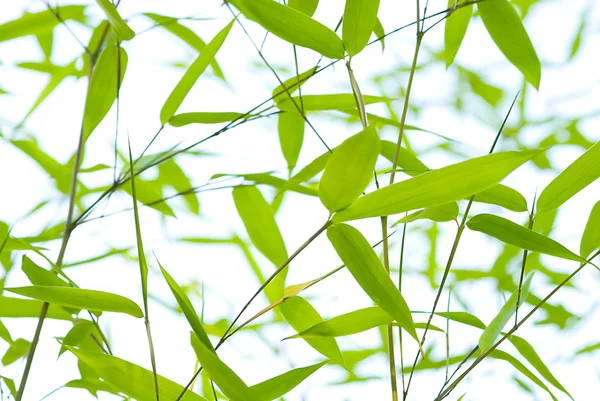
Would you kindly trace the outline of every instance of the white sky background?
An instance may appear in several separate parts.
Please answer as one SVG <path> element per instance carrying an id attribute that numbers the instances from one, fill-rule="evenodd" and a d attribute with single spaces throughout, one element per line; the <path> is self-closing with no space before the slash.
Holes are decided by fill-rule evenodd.
<path id="1" fill-rule="evenodd" d="M 180 199 L 171 203 L 179 217 L 162 224 L 157 212 L 143 207 L 141 215 L 145 247 L 157 256 L 178 282 L 201 281 L 207 286 L 206 319 L 232 318 L 258 286 L 237 248 L 175 244 L 181 236 L 228 236 L 245 233 L 234 207 L 229 190 L 201 193 L 201 217 L 185 214 Z M 159 127 L 159 110 L 184 70 L 170 66 L 171 62 L 192 61 L 195 55 L 186 45 L 161 29 L 153 29 L 124 44 L 130 59 L 121 93 L 120 144 L 125 150 L 127 132 L 138 155 Z M 266 69 L 255 67 L 261 62 L 242 30 L 236 24 L 217 57 L 230 86 L 209 77 L 203 75 L 178 111 L 246 111 L 269 96 L 277 81 Z M 245 124 L 197 149 L 216 153 L 215 157 L 179 159 L 198 186 L 217 173 L 285 171 L 274 119 Z M 574 115 L 598 110 L 598 19 L 600 8 L 595 5 L 581 53 L 568 68 L 544 68 L 540 92 L 529 91 L 528 108 L 537 116 Z M 505 102 L 496 112 L 474 109 L 471 118 L 457 116 L 443 102 L 451 89 L 452 75 L 439 63 L 416 74 L 413 98 L 432 102 L 417 119 L 409 116 L 408 123 L 439 132 L 465 143 L 465 149 L 472 157 L 486 153 L 496 133 L 480 120 L 499 125 L 509 105 Z M 596 353 L 572 361 L 573 350 L 599 341 L 596 313 L 567 336 L 559 336 L 555 328 L 526 324 L 519 334 L 531 341 L 553 372 L 577 400 L 594 400 L 600 391 L 600 362 Z M 219 350 L 219 354 L 249 385 L 322 358 L 300 340 L 278 342 L 293 331 L 288 327 L 274 327 L 265 333 L 270 344 L 242 331 Z M 27 219 L 25 215 L 42 199 L 59 196 L 41 170 L 17 149 L 0 141 L 0 219 L 15 226 L 14 235 L 25 235 L 43 228 L 39 219 Z M 75 149 L 85 97 L 86 81 L 67 80 L 31 117 L 24 131 L 13 135 L 35 134 L 41 147 L 60 161 L 66 161 Z M 11 67 L 19 62 L 43 59 L 34 37 L 0 43 L 0 87 L 13 94 L 0 97 L 0 129 L 7 136 L 46 83 L 45 75 Z M 531 10 L 527 27 L 541 60 L 554 64 L 565 59 L 586 1 L 548 0 Z M 327 385 L 345 376 L 338 367 L 322 368 L 289 395 L 288 400 L 388 400 L 387 362 L 381 354 L 360 365 L 364 375 L 381 375 L 384 379 L 343 386 Z M 190 346 L 188 322 L 154 302 L 150 312 L 159 373 L 182 384 L 187 382 L 193 373 L 195 358 Z M 47 320 L 28 384 L 25 400 L 36 401 L 65 382 L 78 377 L 74 356 L 66 354 L 56 361 L 59 346 L 54 337 L 64 335 L 71 324 Z M 138 13 L 150 11 L 175 16 L 221 16 L 216 20 L 187 23 L 207 41 L 230 21 L 230 15 L 215 1 L 155 1 L 123 0 L 119 10 L 137 33 L 152 24 Z M 85 224 L 74 232 L 65 259 L 71 262 L 103 252 L 107 243 L 117 247 L 134 246 L 135 236 L 132 213 L 124 213 Z M 490 80 L 516 94 L 522 77 L 498 52 L 478 19 L 473 19 L 457 60 L 461 63 L 489 73 Z M 82 287 L 120 293 L 141 304 L 138 266 L 113 257 L 91 266 L 71 269 L 68 274 Z M 452 401 L 468 390 L 467 400 L 550 399 L 543 391 L 531 398 L 518 390 L 510 378 L 515 371 L 502 362 L 487 361 L 448 398 Z M 371 46 L 352 61 L 363 94 L 379 94 L 367 78 L 413 58 L 414 28 L 410 28 L 387 39 L 384 56 L 379 45 Z M 277 217 L 290 254 L 328 218 L 317 198 L 289 195 Z M 304 293 L 325 318 L 371 305 L 369 300 L 345 271 Z M 149 368 L 144 322 L 115 314 L 105 314 L 115 355 Z M 563 206 L 553 237 L 571 249 L 578 249 L 580 234 L 600 190 L 597 182 Z M 292 263 L 287 284 L 309 281 L 339 265 L 337 256 L 323 235 Z M 597 272 L 587 268 L 577 280 L 578 290 L 561 290 L 554 299 L 582 316 L 599 301 Z M 454 266 L 489 266 L 498 250 L 492 242 L 466 230 Z M 114 108 L 88 141 L 85 167 L 100 163 L 113 164 Z M 493 286 L 461 286 L 460 290 L 483 321 L 490 322 L 503 301 Z M 343 64 L 320 74 L 303 86 L 303 93 L 351 92 Z M 214 132 L 219 126 L 193 126 L 166 129 L 150 152 L 156 152 L 184 140 L 189 144 Z M 555 176 L 526 166 L 505 181 L 529 199 Z M 415 19 L 414 2 L 383 0 L 380 15 L 386 32 Z M 412 309 L 430 310 L 433 294 L 423 278 L 409 274 L 403 293 Z M 316 115 L 310 119 L 332 148 L 360 128 L 336 123 Z M 411 400 L 432 400 L 443 381 L 443 371 L 417 376 L 411 388 Z M 56 31 L 53 62 L 68 63 L 82 50 L 63 26 Z M 265 46 L 265 56 L 273 65 L 294 68 L 291 46 L 270 35 Z M 42 10 L 41 1 L 13 1 L 0 2 L 0 24 L 18 17 L 25 10 Z M 479 332 L 452 325 L 452 347 L 457 354 L 475 345 Z M 322 1 L 314 17 L 332 27 L 343 10 L 343 1 Z M 415 233 L 408 240 L 407 269 L 421 269 L 425 242 Z M 326 150 L 307 127 L 299 165 L 305 165 Z M 369 348 L 379 341 L 376 331 L 338 340 L 343 349 Z M 32 338 L 36 320 L 2 319 L 15 337 Z M 170 292 L 151 260 L 150 291 L 173 305 Z M 581 148 L 563 147 L 549 151 L 556 164 L 564 168 L 581 153 Z M 88 392 L 62 389 L 46 400 L 73 400 L 92 399 Z M 444 264 L 456 227 L 444 224 L 439 263 Z M 439 49 L 443 42 L 443 23 L 426 36 L 425 46 Z M 373 243 L 381 233 L 378 220 L 357 223 Z M 425 156 L 424 162 L 434 168 L 454 161 L 438 151 Z M 299 50 L 300 71 L 313 66 L 318 57 L 313 51 Z M 587 137 L 600 141 L 597 118 L 580 127 Z M 104 212 L 131 206 L 129 196 L 113 197 Z M 1 374 L 19 380 L 25 363 L 21 361 L 3 369 Z M 66 202 L 44 213 L 50 223 L 66 214 Z M 6 286 L 28 285 L 26 277 L 15 268 Z M 107 183 L 113 178 L 111 171 L 84 178 L 90 184 Z M 543 296 L 552 288 L 538 275 L 533 287 L 537 296 Z M 573 262 L 546 259 L 549 265 L 567 272 L 577 267 Z M 417 148 L 424 148 L 431 138 L 411 131 L 409 137 Z M 68 25 L 87 44 L 89 31 L 74 23 Z M 256 41 L 262 41 L 262 29 L 244 21 Z M 431 0 L 431 11 L 443 10 L 446 0 Z M 529 129 L 526 137 L 534 144 L 542 132 Z M 415 346 L 409 343 L 405 359 L 413 362 Z M 86 12 L 100 18 L 103 12 L 93 4 Z M 505 213 L 516 222 L 523 222 L 524 214 Z M 250 310 L 258 311 L 267 302 L 260 298 Z M 396 132 L 384 130 L 381 135 L 392 141 Z M 256 253 L 264 271 L 273 268 Z M 404 86 L 408 74 L 398 74 L 395 78 Z M 275 356 L 269 346 L 281 347 L 281 356 Z M 477 204 L 471 214 L 491 208 Z M 556 100 L 570 93 L 578 94 L 569 100 Z M 427 338 L 444 340 L 439 334 L 429 333 Z M 403 101 L 396 101 L 395 110 L 399 115 Z M 115 399 L 102 393 L 101 400 Z M 557 390 L 558 399 L 568 399 Z"/>

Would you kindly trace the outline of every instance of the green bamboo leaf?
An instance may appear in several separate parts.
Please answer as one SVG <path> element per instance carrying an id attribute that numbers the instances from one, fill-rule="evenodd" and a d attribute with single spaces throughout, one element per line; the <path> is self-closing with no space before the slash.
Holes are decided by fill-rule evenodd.
<path id="1" fill-rule="evenodd" d="M 128 62 L 128 57 L 126 51 L 122 48 L 111 44 L 102 50 L 93 70 L 87 92 L 84 113 L 84 121 L 83 128 L 84 138 L 87 139 L 98 125 L 104 118 L 111 108 L 117 96 L 117 83 L 122 84 L 127 66 Z"/>
<path id="2" fill-rule="evenodd" d="M 250 387 L 250 389 L 257 397 L 257 401 L 270 401 L 278 399 L 282 397 L 327 363 L 328 362 L 322 362 L 316 364 L 300 368 L 294 369 L 257 384 Z"/>
<path id="3" fill-rule="evenodd" d="M 399 150 L 397 165 L 408 175 L 414 177 L 430 170 L 429 168 L 418 159 L 412 152 L 402 146 Z M 390 141 L 382 140 L 381 155 L 393 163 L 397 144 Z"/>
<path id="4" fill-rule="evenodd" d="M 600 201 L 594 205 L 592 209 L 583 234 L 580 245 L 580 254 L 583 258 L 587 258 L 592 252 L 600 247 Z"/>
<path id="5" fill-rule="evenodd" d="M 31 286 L 25 287 L 6 288 L 5 290 L 23 296 L 54 304 L 93 311 L 103 311 L 125 313 L 138 318 L 143 317 L 142 311 L 134 302 L 122 296 L 101 291 L 82 289 L 78 288 L 55 286 Z"/>
<path id="6" fill-rule="evenodd" d="M 283 84 L 276 87 L 272 92 L 273 101 L 276 103 L 280 103 L 283 100 L 288 98 L 288 94 L 291 95 L 296 91 L 304 84 L 318 71 L 318 67 L 313 67 L 308 70 L 283 82 Z"/>
<path id="7" fill-rule="evenodd" d="M 213 60 L 224 42 L 230 31 L 234 21 L 232 21 L 215 36 L 190 66 L 173 90 L 165 102 L 160 113 L 160 120 L 163 125 L 167 123 L 175 114 L 183 101 L 195 83 Z"/>
<path id="8" fill-rule="evenodd" d="M 0 338 L 2 339 L 9 344 L 13 342 L 12 336 L 2 321 L 0 321 Z"/>
<path id="9" fill-rule="evenodd" d="M 286 320 L 296 332 L 301 332 L 311 327 L 324 321 L 319 314 L 304 298 L 297 296 L 291 296 L 284 302 L 278 306 L 279 309 Z M 334 338 L 306 338 L 305 340 L 310 346 L 323 355 L 332 360 L 344 366 L 345 364 L 344 360 L 338 345 Z"/>
<path id="10" fill-rule="evenodd" d="M 467 30 L 473 11 L 472 4 L 452 11 L 446 19 L 444 40 L 445 48 L 444 55 L 447 68 L 451 65 L 461 45 Z M 452 8 L 456 4 L 460 4 L 455 0 L 448 0 L 448 8 Z"/>
<path id="11" fill-rule="evenodd" d="M 421 208 L 437 206 L 454 201 L 482 192 L 496 184 L 518 167 L 537 154 L 537 151 L 517 152 L 511 151 L 497 153 L 475 158 L 435 170 L 430 171 L 404 181 L 377 190 L 356 200 L 348 209 L 337 213 L 333 218 L 334 223 L 370 217 L 386 216 Z"/>
<path id="12" fill-rule="evenodd" d="M 428 219 L 437 222 L 446 222 L 456 220 L 459 212 L 458 204 L 455 201 L 450 203 L 425 209 L 410 214 L 394 223 L 392 227 L 400 224 L 407 223 L 422 219 Z"/>
<path id="13" fill-rule="evenodd" d="M 343 21 L 342 38 L 347 52 L 352 56 L 360 53 L 367 44 L 376 24 L 379 5 L 379 0 L 346 0 Z"/>
<path id="14" fill-rule="evenodd" d="M 193 190 L 193 185 L 191 179 L 186 174 L 180 166 L 176 162 L 174 157 L 158 164 L 158 176 L 156 180 L 163 186 L 169 186 L 175 189 L 178 194 L 186 194 L 182 196 L 188 207 L 190 212 L 196 215 L 200 214 L 200 206 L 197 195 Z"/>
<path id="15" fill-rule="evenodd" d="M 296 45 L 314 50 L 326 57 L 336 59 L 344 58 L 344 48 L 341 39 L 331 30 L 302 12 L 288 6 L 282 5 L 272 0 L 236 0 L 230 2 L 236 6 L 245 16 L 261 25 L 264 29 L 286 41 Z"/>
<path id="16" fill-rule="evenodd" d="M 580 191 L 592 183 L 600 177 L 600 142 L 597 142 L 563 171 L 543 190 L 537 202 L 537 208 L 538 212 L 548 212 L 556 209 Z"/>
<path id="17" fill-rule="evenodd" d="M 320 0 L 291 0 L 288 2 L 288 6 L 293 8 L 309 16 L 313 15 L 317 8 Z"/>
<path id="18" fill-rule="evenodd" d="M 495 350 L 490 353 L 490 357 L 508 362 L 520 372 L 527 377 L 538 386 L 549 393 L 549 394 L 554 401 L 558 401 L 557 399 L 548 387 L 536 376 L 524 365 L 517 359 L 511 355 L 503 351 L 499 350 Z"/>
<path id="19" fill-rule="evenodd" d="M 209 349 L 201 342 L 196 342 L 195 350 L 200 364 L 214 382 L 228 398 L 238 401 L 260 401 L 259 397 L 244 383 L 240 377 L 221 360 L 213 350 Z"/>
<path id="20" fill-rule="evenodd" d="M 580 348 L 576 353 L 576 355 L 580 355 L 582 354 L 596 352 L 594 351 L 600 350 L 600 342 L 598 343 L 593 344 Z"/>
<path id="21" fill-rule="evenodd" d="M 332 213 L 345 209 L 361 195 L 372 179 L 375 165 L 380 149 L 380 142 L 378 134 L 373 126 L 369 126 L 359 133 L 349 138 L 336 148 L 328 161 L 319 185 L 319 197 L 322 203 Z"/>
<path id="22" fill-rule="evenodd" d="M 511 335 L 508 339 L 525 359 L 539 372 L 541 376 L 558 389 L 569 396 L 573 401 L 573 398 L 570 394 L 555 377 L 541 359 L 531 344 L 523 338 L 519 337 L 515 335 Z"/>
<path id="23" fill-rule="evenodd" d="M 192 124 L 212 124 L 228 122 L 244 118 L 249 116 L 242 113 L 232 112 L 192 112 L 188 113 L 184 113 L 173 116 L 168 122 L 171 125 L 175 127 L 180 127 Z"/>
<path id="24" fill-rule="evenodd" d="M 519 306 L 523 304 L 527 298 L 530 290 L 530 287 L 534 272 L 530 272 L 524 280 L 521 289 L 519 298 L 519 289 L 516 290 L 507 301 L 492 321 L 485 329 L 479 339 L 479 348 L 482 354 L 483 353 L 487 352 L 493 345 L 506 324 L 512 317 L 516 310 L 517 304 L 517 300 L 519 300 Z"/>
<path id="25" fill-rule="evenodd" d="M 484 24 L 489 34 L 500 50 L 511 63 L 521 71 L 528 82 L 538 90 L 541 76 L 541 65 L 535 50 L 518 14 L 511 3 L 507 0 L 489 0 L 477 4 L 478 9 Z"/>
<path id="26" fill-rule="evenodd" d="M 135 36 L 135 32 L 131 29 L 120 15 L 117 10 L 115 6 L 108 0 L 95 0 L 104 12 L 111 26 L 119 38 L 123 40 L 132 40 Z"/>
<path id="27" fill-rule="evenodd" d="M 290 172 L 296 164 L 301 150 L 304 137 L 305 119 L 296 111 L 292 111 L 290 112 L 283 112 L 278 115 L 278 131 L 280 144 L 283 155 L 287 162 Z"/>
<path id="28" fill-rule="evenodd" d="M 0 362 L 1 362 L 3 366 L 7 366 L 27 355 L 29 351 L 30 345 L 30 341 L 20 338 L 10 344 L 10 345 Z"/>
<path id="29" fill-rule="evenodd" d="M 138 401 L 156 401 L 157 397 L 154 386 L 149 384 L 154 382 L 154 377 L 152 372 L 132 363 L 109 355 L 85 351 L 68 346 L 67 349 L 75 355 L 79 360 L 92 369 L 108 384 L 120 392 Z M 176 383 L 158 375 L 159 391 L 160 400 L 175 400 L 183 390 L 183 387 Z M 180 401 L 205 401 L 207 400 L 191 391 L 186 391 Z"/>
<path id="30" fill-rule="evenodd" d="M 356 108 L 356 101 L 354 95 L 351 93 L 340 93 L 336 94 L 316 95 L 303 95 L 301 99 L 295 95 L 292 100 L 298 105 L 302 105 L 304 111 L 346 110 Z M 388 102 L 395 99 L 385 97 L 368 95 L 363 96 L 365 106 L 366 105 L 375 103 Z M 281 111 L 296 111 L 296 108 L 291 100 L 287 97 L 279 102 L 277 105 Z"/>
<path id="31" fill-rule="evenodd" d="M 373 32 L 375 35 L 379 40 L 381 44 L 382 49 L 382 53 L 385 49 L 385 32 L 384 28 L 379 19 L 377 17 Z"/>
<path id="32" fill-rule="evenodd" d="M 86 338 L 96 330 L 96 326 L 91 321 L 85 320 L 80 320 L 75 324 L 63 339 L 61 343 L 61 348 L 59 352 L 59 356 L 63 354 L 67 350 L 67 346 L 75 347 L 80 345 L 84 340 Z M 99 336 L 95 338 L 99 340 L 103 337 Z M 96 331 L 95 335 L 99 334 Z"/>
<path id="33" fill-rule="evenodd" d="M 41 35 L 50 32 L 60 23 L 54 14 L 49 10 L 45 10 L 37 13 L 25 13 L 19 18 L 0 25 L 0 42 L 9 40 L 29 35 Z M 57 10 L 60 14 L 61 19 L 64 21 L 73 20 L 82 22 L 86 19 L 84 13 L 86 6 L 78 5 L 67 5 L 61 7 Z"/>
<path id="34" fill-rule="evenodd" d="M 175 217 L 175 214 L 171 207 L 164 201 L 160 188 L 155 182 L 145 181 L 136 177 L 136 200 L 144 205 L 152 208 L 168 216 Z M 132 189 L 130 185 L 126 185 L 121 187 L 128 194 L 133 197 Z"/>
<path id="35" fill-rule="evenodd" d="M 203 325 L 194 308 L 191 302 L 185 293 L 175 280 L 171 277 L 161 264 L 158 262 L 160 268 L 165 279 L 184 315 L 192 328 L 195 335 L 206 347 L 214 352 L 214 348 L 204 329 Z"/>
<path id="36" fill-rule="evenodd" d="M 23 256 L 21 268 L 28 278 L 31 283 L 35 285 L 56 286 L 68 286 L 68 284 L 57 276 L 54 272 L 41 268 L 30 259 L 26 256 Z"/>
<path id="37" fill-rule="evenodd" d="M 361 233 L 353 227 L 343 224 L 337 224 L 327 228 L 327 235 L 334 248 L 355 279 L 369 297 L 386 312 L 392 316 L 400 326 L 406 330 L 418 343 L 419 341 L 410 311 L 404 299 L 385 270 L 381 262 L 373 249 Z"/>
<path id="38" fill-rule="evenodd" d="M 524 249 L 574 261 L 585 262 L 586 260 L 572 252 L 557 242 L 541 234 L 499 216 L 488 214 L 480 214 L 468 220 L 467 225 L 471 230 L 478 231 L 493 237 L 505 243 Z"/>
<path id="39" fill-rule="evenodd" d="M 521 193 L 507 186 L 501 184 L 497 184 L 488 189 L 475 195 L 474 201 L 482 203 L 498 205 L 514 212 L 522 212 L 527 211 L 527 202 Z"/>
<path id="40" fill-rule="evenodd" d="M 443 317 L 453 321 L 461 323 L 477 328 L 482 329 L 486 328 L 485 324 L 477 317 L 467 312 L 436 312 L 435 315 Z M 430 312 L 422 311 L 415 311 L 412 313 L 419 314 L 430 314 Z"/>
<path id="41" fill-rule="evenodd" d="M 13 298 L 0 296 L 0 318 L 39 318 L 39 314 L 42 307 L 43 303 L 39 301 L 27 299 Z M 70 314 L 60 307 L 56 305 L 50 305 L 46 318 L 62 320 L 73 320 Z"/>
<path id="42" fill-rule="evenodd" d="M 309 180 L 324 170 L 327 163 L 332 153 L 328 152 L 325 152 L 303 168 L 286 183 L 285 188 L 286 189 L 292 188 L 297 186 L 301 183 L 305 182 Z"/>

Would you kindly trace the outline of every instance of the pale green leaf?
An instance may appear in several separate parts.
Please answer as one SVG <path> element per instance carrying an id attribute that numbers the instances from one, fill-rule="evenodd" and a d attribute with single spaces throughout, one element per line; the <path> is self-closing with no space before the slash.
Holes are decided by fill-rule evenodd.
<path id="1" fill-rule="evenodd" d="M 322 362 L 312 365 L 294 369 L 257 384 L 250 387 L 250 389 L 257 397 L 257 401 L 270 401 L 278 399 L 282 397 L 290 391 L 328 362 Z"/>
<path id="2" fill-rule="evenodd" d="M 80 320 L 75 324 L 63 339 L 61 343 L 61 348 L 59 352 L 59 356 L 63 354 L 67 350 L 67 346 L 79 346 L 83 340 L 92 334 L 96 330 L 96 326 L 90 321 L 86 320 Z M 101 337 L 96 337 L 97 341 L 101 339 Z"/>
<path id="3" fill-rule="evenodd" d="M 356 101 L 354 95 L 351 93 L 341 93 L 337 94 L 311 95 L 303 95 L 301 100 L 298 96 L 293 96 L 293 100 L 298 106 L 302 105 L 304 111 L 344 110 L 352 109 L 356 108 Z M 365 105 L 376 103 L 387 102 L 395 99 L 385 97 L 368 95 L 364 95 L 363 98 Z M 285 98 L 278 103 L 277 107 L 284 111 L 294 111 L 297 109 L 289 98 Z"/>
<path id="4" fill-rule="evenodd" d="M 204 49 L 200 53 L 200 54 L 187 70 L 184 75 L 175 87 L 165 102 L 160 113 L 160 120 L 163 125 L 167 123 L 175 114 L 183 101 L 195 83 L 213 60 L 224 42 L 230 31 L 234 21 L 232 21 L 216 35 Z"/>
<path id="5" fill-rule="evenodd" d="M 514 212 L 522 212 L 527 211 L 527 202 L 521 193 L 507 186 L 500 184 L 496 184 L 490 188 L 475 195 L 474 200 L 476 202 L 498 205 Z"/>
<path id="6" fill-rule="evenodd" d="M 428 219 L 437 222 L 446 222 L 456 220 L 459 211 L 457 202 L 452 202 L 450 203 L 425 209 L 410 214 L 394 223 L 392 226 L 404 223 L 407 223 L 422 219 Z"/>
<path id="7" fill-rule="evenodd" d="M 134 39 L 135 35 L 134 31 L 130 28 L 118 12 L 114 4 L 107 0 L 95 0 L 104 12 L 111 26 L 119 38 L 123 40 L 129 40 Z"/>
<path id="8" fill-rule="evenodd" d="M 537 151 L 518 152 L 508 151 L 475 158 L 435 170 L 430 171 L 404 181 L 377 190 L 356 200 L 349 208 L 336 214 L 332 219 L 337 222 L 359 219 L 369 217 L 386 216 L 421 208 L 437 206 L 464 198 L 481 192 L 495 185 L 518 167 L 537 154 Z"/>
<path id="9" fill-rule="evenodd" d="M 366 46 L 377 21 L 377 15 L 379 7 L 379 0 L 346 0 L 343 19 L 342 39 L 346 50 L 351 57 L 361 52 L 364 47 Z"/>
<path id="10" fill-rule="evenodd" d="M 473 11 L 473 5 L 459 8 L 450 12 L 449 16 L 446 18 L 445 27 L 444 43 L 445 47 L 444 54 L 447 68 L 451 65 L 460 47 L 467 30 Z M 461 4 L 454 0 L 448 0 L 448 8 L 452 8 L 456 4 Z"/>
<path id="11" fill-rule="evenodd" d="M 283 155 L 287 162 L 290 172 L 296 164 L 301 150 L 304 137 L 305 119 L 296 111 L 291 111 L 289 112 L 283 112 L 278 114 L 278 131 L 280 144 Z"/>
<path id="12" fill-rule="evenodd" d="M 0 318 L 39 318 L 40 311 L 42 307 L 43 303 L 36 300 L 13 298 L 0 296 Z M 72 316 L 63 309 L 56 305 L 50 305 L 46 318 L 62 320 L 72 320 Z"/>
<path id="13" fill-rule="evenodd" d="M 537 208 L 538 212 L 555 210 L 577 193 L 592 183 L 600 177 L 600 142 L 597 142 L 564 170 L 543 190 L 538 199 L 537 204 Z"/>
<path id="14" fill-rule="evenodd" d="M 247 117 L 244 113 L 230 112 L 191 112 L 189 113 L 184 113 L 173 116 L 168 122 L 171 125 L 175 127 L 179 127 L 191 124 L 212 124 L 229 122 Z"/>
<path id="15" fill-rule="evenodd" d="M 319 67 L 313 67 L 308 70 L 283 82 L 283 84 L 276 87 L 272 92 L 272 97 L 274 102 L 278 103 L 287 98 L 297 90 L 313 76 L 317 71 Z"/>
<path id="16" fill-rule="evenodd" d="M 383 52 L 385 49 L 385 31 L 383 26 L 380 21 L 377 17 L 373 31 L 375 35 L 379 40 L 381 44 L 382 50 Z"/>
<path id="17" fill-rule="evenodd" d="M 342 210 L 348 207 L 361 195 L 373 178 L 374 167 L 380 150 L 380 140 L 374 126 L 370 126 L 359 133 L 349 138 L 336 148 L 328 161 L 319 185 L 319 197 L 327 209 L 332 213 Z"/>
<path id="18" fill-rule="evenodd" d="M 581 240 L 580 247 L 580 254 L 583 258 L 587 258 L 592 252 L 600 247 L 600 201 L 593 206 L 591 211 Z"/>
<path id="19" fill-rule="evenodd" d="M 2 366 L 7 366 L 27 355 L 30 347 L 30 341 L 20 338 L 12 342 L 4 355 L 1 360 Z"/>
<path id="20" fill-rule="evenodd" d="M 541 74 L 541 64 L 535 50 L 519 16 L 511 3 L 507 0 L 490 0 L 477 3 L 479 13 L 488 32 L 495 43 L 508 60 L 523 73 L 525 79 L 537 89 L 539 89 Z"/>
<path id="21" fill-rule="evenodd" d="M 25 13 L 19 18 L 0 25 L 0 42 L 9 40 L 29 35 L 38 35 L 45 34 L 49 32 L 60 23 L 54 14 L 49 10 L 45 10 L 37 13 Z M 85 21 L 85 16 L 84 12 L 86 7 L 81 5 L 66 5 L 60 7 L 58 10 L 63 21 L 74 20 L 81 22 Z"/>

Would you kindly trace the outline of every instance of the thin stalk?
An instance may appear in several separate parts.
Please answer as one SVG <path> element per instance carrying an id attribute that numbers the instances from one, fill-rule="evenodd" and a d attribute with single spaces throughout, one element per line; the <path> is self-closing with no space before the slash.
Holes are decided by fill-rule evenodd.
<path id="1" fill-rule="evenodd" d="M 404 252 L 405 248 L 406 230 L 407 226 L 404 222 L 403 228 L 401 244 L 399 265 L 398 286 L 399 291 L 402 292 L 402 280 L 404 261 Z M 400 362 L 400 367 L 403 395 L 403 401 L 405 398 L 406 390 L 406 386 L 404 370 L 403 345 L 403 336 L 401 327 L 398 327 L 399 344 Z"/>
<path id="2" fill-rule="evenodd" d="M 517 298 L 517 302 L 515 308 L 515 325 L 518 321 L 518 313 L 521 300 L 521 294 L 526 265 L 528 254 L 528 250 L 524 249 L 523 252 L 522 264 L 521 267 L 519 280 Z M 534 225 L 535 219 L 535 197 L 533 203 L 532 210 L 529 216 L 528 223 L 528 227 L 531 231 Z"/>
<path id="3" fill-rule="evenodd" d="M 600 249 L 590 257 L 587 262 L 583 263 L 557 286 L 542 300 L 523 318 L 516 324 L 493 345 L 490 349 L 478 356 L 474 363 L 466 369 L 466 371 L 462 374 L 435 399 L 435 401 L 439 401 L 446 397 L 474 368 L 502 343 L 521 327 L 521 326 L 557 292 L 579 273 L 585 266 L 599 255 L 600 255 Z"/>

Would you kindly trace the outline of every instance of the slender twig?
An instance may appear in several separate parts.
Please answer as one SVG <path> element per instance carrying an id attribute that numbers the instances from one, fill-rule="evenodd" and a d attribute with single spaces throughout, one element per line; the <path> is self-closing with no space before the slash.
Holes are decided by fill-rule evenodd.
<path id="1" fill-rule="evenodd" d="M 521 301 L 521 297 L 523 281 L 525 273 L 528 252 L 527 248 L 523 250 L 523 255 L 518 287 L 517 294 L 517 300 L 515 308 L 515 325 L 518 321 L 518 313 Z M 534 225 L 535 219 L 535 212 L 536 196 L 534 196 L 531 213 L 529 213 L 528 225 L 528 229 L 532 230 Z"/>

